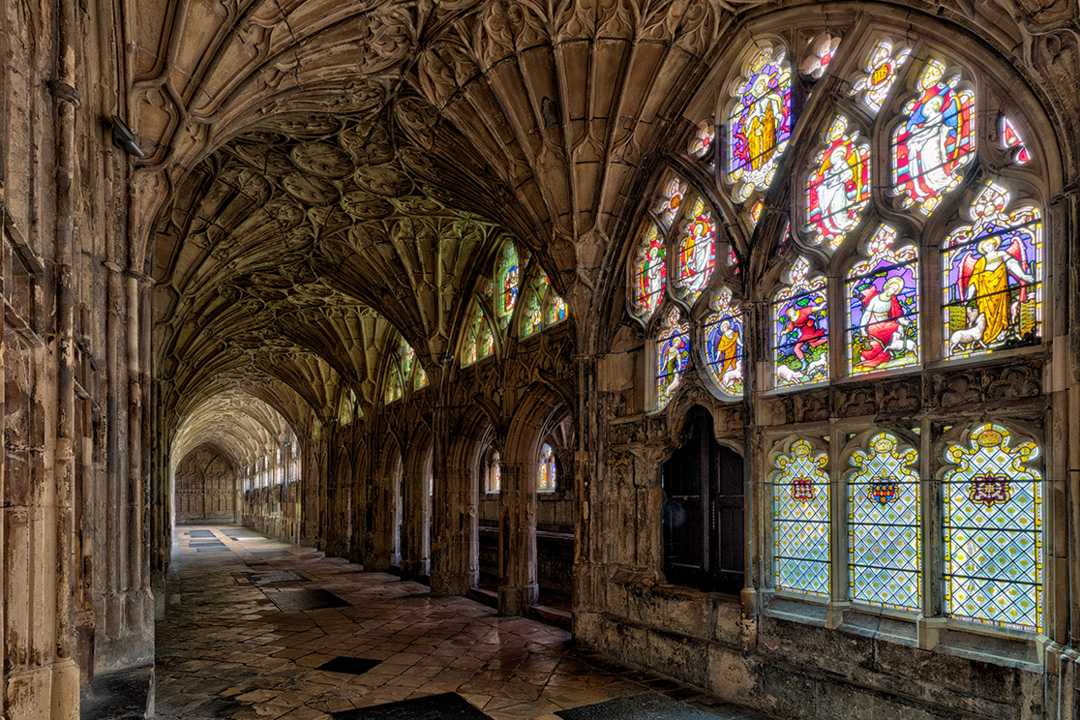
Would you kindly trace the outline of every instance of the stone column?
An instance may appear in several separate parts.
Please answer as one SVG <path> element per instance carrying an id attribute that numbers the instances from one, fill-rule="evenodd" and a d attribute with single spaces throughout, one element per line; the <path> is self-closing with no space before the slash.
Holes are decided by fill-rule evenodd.
<path id="1" fill-rule="evenodd" d="M 498 592 L 498 606 L 501 613 L 508 615 L 521 615 L 537 602 L 539 589 L 536 577 L 536 548 L 535 535 L 536 513 L 536 498 L 533 489 L 535 482 L 535 468 L 504 463 L 501 467 L 500 523 L 499 528 L 499 550 L 501 581 Z"/>
<path id="2" fill-rule="evenodd" d="M 463 595 L 476 583 L 476 572 L 472 565 L 472 527 L 475 514 L 474 495 L 475 489 L 464 453 L 451 453 L 449 409 L 441 405 L 436 410 L 433 423 L 434 435 L 432 474 L 433 487 L 432 550 L 431 586 L 433 593 L 447 595 Z"/>

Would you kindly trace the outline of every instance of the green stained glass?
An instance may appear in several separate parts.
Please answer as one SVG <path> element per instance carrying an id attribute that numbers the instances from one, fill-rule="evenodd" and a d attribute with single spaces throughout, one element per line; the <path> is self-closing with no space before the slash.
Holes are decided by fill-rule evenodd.
<path id="1" fill-rule="evenodd" d="M 829 508 L 830 486 L 827 472 L 828 458 L 826 453 L 817 451 L 809 441 L 803 438 L 798 438 L 791 442 L 788 451 L 775 457 L 771 480 L 772 498 L 773 571 L 774 587 L 779 590 L 825 595 L 829 595 L 830 575 L 830 517 Z"/>
<path id="2" fill-rule="evenodd" d="M 992 422 L 974 427 L 965 442 L 947 445 L 944 458 L 952 467 L 944 474 L 943 498 L 945 609 L 947 615 L 979 623 L 1042 633 L 1044 557 L 1042 518 L 1042 475 L 1029 464 L 1039 456 L 1040 450 L 1036 442 L 1015 440 L 1007 428 Z"/>
<path id="3" fill-rule="evenodd" d="M 922 574 L 920 508 L 920 481 L 917 473 L 918 454 L 915 449 L 902 444 L 893 433 L 881 432 L 870 437 L 864 445 L 850 456 L 848 478 L 848 538 L 850 599 L 857 602 L 909 610 L 919 610 L 922 604 L 921 581 Z"/>

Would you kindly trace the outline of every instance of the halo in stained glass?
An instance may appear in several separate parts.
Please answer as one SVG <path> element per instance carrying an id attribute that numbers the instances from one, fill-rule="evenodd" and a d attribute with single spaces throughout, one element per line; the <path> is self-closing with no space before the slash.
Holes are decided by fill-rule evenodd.
<path id="1" fill-rule="evenodd" d="M 777 388 L 791 387 L 826 382 L 829 378 L 828 356 L 829 338 L 827 291 L 827 280 L 821 276 L 810 276 L 810 266 L 807 258 L 799 256 L 788 273 L 789 282 L 777 292 L 773 305 L 773 346 L 774 382 Z"/>
<path id="2" fill-rule="evenodd" d="M 945 357 L 965 357 L 1005 348 L 1037 344 L 1041 335 L 1043 234 L 1041 210 L 1029 204 L 1008 212 L 1010 194 L 995 182 L 986 182 L 970 208 L 971 224 L 958 227 L 946 237 L 944 244 L 944 287 Z"/>
<path id="3" fill-rule="evenodd" d="M 703 331 L 704 339 L 706 364 L 709 374 L 723 394 L 734 397 L 741 397 L 743 393 L 744 326 L 741 312 L 733 305 L 731 290 L 725 287 L 717 291 L 710 305 L 710 314 L 705 318 Z"/>
<path id="4" fill-rule="evenodd" d="M 688 324 L 681 321 L 677 309 L 671 308 L 663 319 L 656 343 L 656 370 L 655 381 L 658 409 L 666 406 L 678 387 L 687 368 L 690 357 L 691 343 Z"/>
<path id="5" fill-rule="evenodd" d="M 495 305 L 496 315 L 501 327 L 505 327 L 509 321 L 518 298 L 521 272 L 519 257 L 516 248 L 512 242 L 507 241 L 501 250 L 498 261 L 495 282 L 497 292 Z"/>
<path id="6" fill-rule="evenodd" d="M 1001 115 L 999 122 L 999 137 L 1003 147 L 1012 151 L 1012 157 L 1014 162 L 1019 165 L 1027 164 L 1031 159 L 1031 155 L 1019 131 L 1007 116 Z"/>
<path id="7" fill-rule="evenodd" d="M 733 103 L 727 119 L 727 151 L 726 170 L 728 182 L 734 186 L 733 197 L 736 202 L 744 202 L 753 192 L 766 189 L 771 185 L 779 159 L 785 151 L 792 131 L 791 74 L 784 47 L 766 46 L 756 52 L 745 64 L 741 77 L 732 88 Z"/>
<path id="8" fill-rule="evenodd" d="M 847 274 L 846 291 L 849 319 L 847 343 L 849 372 L 853 375 L 917 365 L 920 359 L 918 256 L 916 248 L 911 243 L 896 248 L 896 229 L 883 224 L 878 226 L 865 247 L 866 259 L 853 263 Z"/>
<path id="9" fill-rule="evenodd" d="M 706 209 L 705 201 L 699 197 L 695 201 L 687 217 L 687 221 L 678 246 L 678 252 L 675 284 L 681 295 L 692 301 L 697 299 L 706 286 L 715 268 L 716 260 L 716 230 L 711 210 Z"/>
<path id="10" fill-rule="evenodd" d="M 870 148 L 868 143 L 859 140 L 859 130 L 848 131 L 849 121 L 844 115 L 837 115 L 823 134 L 823 146 L 813 159 L 812 169 L 805 183 L 806 231 L 813 236 L 815 244 L 821 244 L 834 251 L 858 224 L 862 214 L 870 199 Z"/>
<path id="11" fill-rule="evenodd" d="M 892 41 L 887 38 L 878 41 L 868 54 L 862 74 L 852 87 L 851 95 L 859 97 L 861 103 L 872 115 L 876 115 L 887 99 L 901 69 L 906 63 L 911 53 L 911 49 L 905 46 L 895 47 Z"/>
<path id="12" fill-rule="evenodd" d="M 654 207 L 654 211 L 663 226 L 668 228 L 676 216 L 682 204 L 687 188 L 687 182 L 676 176 L 672 176 L 662 186 L 659 197 Z"/>
<path id="13" fill-rule="evenodd" d="M 666 271 L 666 247 L 656 225 L 650 222 L 646 225 L 635 256 L 632 277 L 633 282 L 632 305 L 635 314 L 644 319 L 650 318 L 659 305 L 667 282 Z"/>
<path id="14" fill-rule="evenodd" d="M 945 63 L 930 59 L 918 78 L 916 97 L 904 104 L 902 120 L 892 135 L 892 169 L 893 193 L 898 196 L 903 207 L 914 208 L 927 217 L 940 204 L 942 197 L 961 183 L 965 166 L 971 163 L 975 156 L 975 94 L 962 86 L 958 73 L 947 77 Z"/>
<path id="15" fill-rule="evenodd" d="M 897 436 L 888 432 L 880 432 L 873 435 L 849 456 L 848 489 L 848 523 L 849 591 L 851 600 L 879 606 L 917 611 L 922 606 L 921 505 L 917 450 L 901 443 Z"/>
<path id="16" fill-rule="evenodd" d="M 1044 565 L 1042 502 L 1043 483 L 1041 473 L 1030 465 L 1040 454 L 1039 445 L 1030 441 L 1016 441 L 1006 427 L 990 422 L 973 428 L 966 442 L 946 446 L 945 459 L 951 466 L 944 475 L 944 542 L 945 613 L 950 616 L 978 623 L 1042 633 Z"/>
<path id="17" fill-rule="evenodd" d="M 774 587 L 778 590 L 827 595 L 830 591 L 831 562 L 830 557 L 830 486 L 827 472 L 828 458 L 826 453 L 817 451 L 806 438 L 798 438 L 791 442 L 787 452 L 776 455 L 770 480 L 772 499 L 772 555 Z"/>

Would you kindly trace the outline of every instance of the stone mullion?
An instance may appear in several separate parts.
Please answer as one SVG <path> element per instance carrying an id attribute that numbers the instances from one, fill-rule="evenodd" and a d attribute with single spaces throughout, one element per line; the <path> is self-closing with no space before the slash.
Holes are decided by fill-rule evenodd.
<path id="1" fill-rule="evenodd" d="M 943 512 L 941 485 L 934 477 L 932 422 L 927 418 L 923 418 L 920 424 L 919 451 L 920 464 L 921 524 L 922 585 L 923 599 L 921 616 L 917 621 L 917 633 L 919 648 L 932 650 L 938 643 L 940 632 L 944 625 L 943 612 L 943 561 L 944 543 L 942 523 Z"/>
<path id="2" fill-rule="evenodd" d="M 431 529 L 431 586 L 433 592 L 441 594 L 465 594 L 473 584 L 470 572 L 472 499 L 469 468 L 461 467 L 464 460 L 451 453 L 449 408 L 440 403 L 435 409 L 433 420 L 432 480 L 433 486 Z"/>
<path id="3" fill-rule="evenodd" d="M 844 610 L 850 605 L 849 592 L 849 575 L 847 545 L 847 495 L 839 453 L 845 445 L 846 433 L 831 423 L 827 452 L 829 460 L 828 474 L 830 486 L 829 532 L 830 546 L 830 594 L 826 623 L 829 628 L 838 628 L 843 621 Z"/>

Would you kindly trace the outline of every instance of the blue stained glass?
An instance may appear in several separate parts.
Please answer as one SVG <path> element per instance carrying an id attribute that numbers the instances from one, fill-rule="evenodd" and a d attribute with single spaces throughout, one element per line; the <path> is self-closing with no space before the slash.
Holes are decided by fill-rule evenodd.
<path id="1" fill-rule="evenodd" d="M 688 365 L 691 345 L 688 324 L 681 322 L 677 311 L 672 308 L 664 319 L 656 345 L 656 382 L 657 404 L 660 409 L 666 406 L 679 385 Z"/>
<path id="2" fill-rule="evenodd" d="M 775 589 L 825 595 L 829 594 L 831 569 L 830 552 L 830 486 L 827 472 L 828 458 L 826 453 L 817 451 L 809 441 L 803 438 L 798 438 L 791 442 L 788 452 L 778 455 L 774 461 L 774 471 L 771 478 L 772 498 L 773 572 Z"/>

